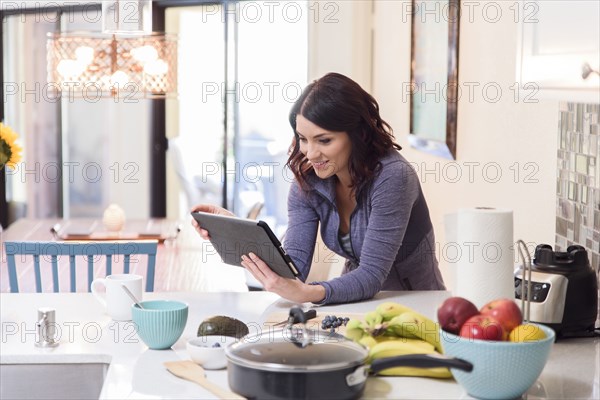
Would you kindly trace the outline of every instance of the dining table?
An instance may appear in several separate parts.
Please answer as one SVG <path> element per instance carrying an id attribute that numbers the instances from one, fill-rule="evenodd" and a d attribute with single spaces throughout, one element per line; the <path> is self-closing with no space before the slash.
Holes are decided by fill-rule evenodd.
<path id="1" fill-rule="evenodd" d="M 38 242 L 42 241 L 101 240 L 119 240 L 123 241 L 142 240 L 158 240 L 155 272 L 154 291 L 188 291 L 219 292 L 226 291 L 241 292 L 248 291 L 247 282 L 248 278 L 243 268 L 225 264 L 209 241 L 202 239 L 192 227 L 190 220 L 154 219 L 128 219 L 121 231 L 115 233 L 107 231 L 101 219 L 93 218 L 70 218 L 66 219 L 52 218 L 45 219 L 23 218 L 16 221 L 0 233 L 0 242 L 2 246 L 0 270 L 0 292 L 9 292 L 8 268 L 3 244 L 8 241 L 21 241 Z M 35 292 L 35 285 L 33 266 L 33 257 L 24 257 L 18 256 L 16 260 L 19 279 L 19 291 L 24 292 Z M 69 287 L 68 258 L 64 257 L 59 262 L 59 279 L 61 287 Z M 130 273 L 146 276 L 145 255 L 132 260 Z M 42 272 L 42 291 L 53 291 L 52 280 L 49 268 Z M 94 278 L 105 276 L 104 263 L 100 263 L 94 271 Z M 119 273 L 123 263 L 121 258 L 113 262 L 113 273 Z M 86 279 L 80 279 L 77 285 L 77 291 L 87 291 Z M 82 270 L 86 270 L 85 260 L 80 260 Z"/>

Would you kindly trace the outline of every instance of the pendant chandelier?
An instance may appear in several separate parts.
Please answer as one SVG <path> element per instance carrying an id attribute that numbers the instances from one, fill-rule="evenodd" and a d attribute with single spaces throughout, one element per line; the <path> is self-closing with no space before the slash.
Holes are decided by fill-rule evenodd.
<path id="1" fill-rule="evenodd" d="M 175 36 L 162 33 L 151 32 L 151 0 L 103 0 L 102 5 L 103 32 L 71 32 L 49 33 L 47 44 L 48 80 L 50 88 L 73 96 L 94 99 L 102 97 L 125 98 L 164 98 L 176 95 L 177 85 L 177 42 Z"/>

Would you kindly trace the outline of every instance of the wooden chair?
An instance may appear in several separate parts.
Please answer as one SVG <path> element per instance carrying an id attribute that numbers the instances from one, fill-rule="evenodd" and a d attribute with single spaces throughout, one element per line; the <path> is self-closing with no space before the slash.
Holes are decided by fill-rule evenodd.
<path id="1" fill-rule="evenodd" d="M 256 202 L 250 209 L 247 214 L 246 218 L 249 219 L 254 220 L 258 219 L 258 217 L 264 206 L 264 202 Z"/>
<path id="2" fill-rule="evenodd" d="M 126 241 L 66 242 L 4 242 L 7 259 L 9 280 L 11 293 L 19 293 L 15 255 L 33 255 L 36 292 L 42 292 L 40 256 L 45 260 L 48 256 L 51 262 L 53 285 L 54 292 L 59 292 L 59 284 L 58 261 L 61 256 L 69 256 L 70 282 L 70 292 L 76 292 L 76 256 L 82 256 L 87 258 L 88 274 L 88 292 L 94 277 L 94 262 L 99 260 L 101 255 L 106 257 L 106 275 L 112 274 L 112 267 L 113 255 L 123 255 L 124 274 L 130 273 L 130 255 L 148 255 L 146 282 L 145 290 L 149 292 L 153 291 L 157 248 L 158 243 L 156 240 L 124 242 Z"/>

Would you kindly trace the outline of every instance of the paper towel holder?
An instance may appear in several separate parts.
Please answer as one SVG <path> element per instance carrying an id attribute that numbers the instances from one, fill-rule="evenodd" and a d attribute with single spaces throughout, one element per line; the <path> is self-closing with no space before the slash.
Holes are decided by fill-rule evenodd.
<path id="1" fill-rule="evenodd" d="M 531 283 L 531 276 L 532 266 L 530 254 L 524 241 L 520 239 L 516 242 L 520 257 L 523 264 L 523 275 L 524 281 L 523 283 L 527 282 L 527 295 L 525 296 L 521 295 L 521 309 L 524 315 L 524 323 L 529 322 L 530 314 Z M 525 306 L 525 298 L 527 303 Z M 525 280 L 526 274 L 527 278 Z"/>

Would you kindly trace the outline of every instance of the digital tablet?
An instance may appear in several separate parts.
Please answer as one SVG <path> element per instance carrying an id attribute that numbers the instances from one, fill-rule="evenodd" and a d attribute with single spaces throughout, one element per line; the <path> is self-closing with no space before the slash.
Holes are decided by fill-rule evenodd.
<path id="1" fill-rule="evenodd" d="M 279 275 L 286 278 L 296 278 L 299 273 L 291 258 L 287 255 L 278 239 L 265 222 L 201 212 L 192 212 L 193 217 L 201 227 L 209 232 L 210 241 L 214 248 L 221 257 L 224 263 L 232 265 L 241 266 L 241 255 L 247 255 L 251 252 L 255 254 L 260 258 L 275 272 Z"/>

